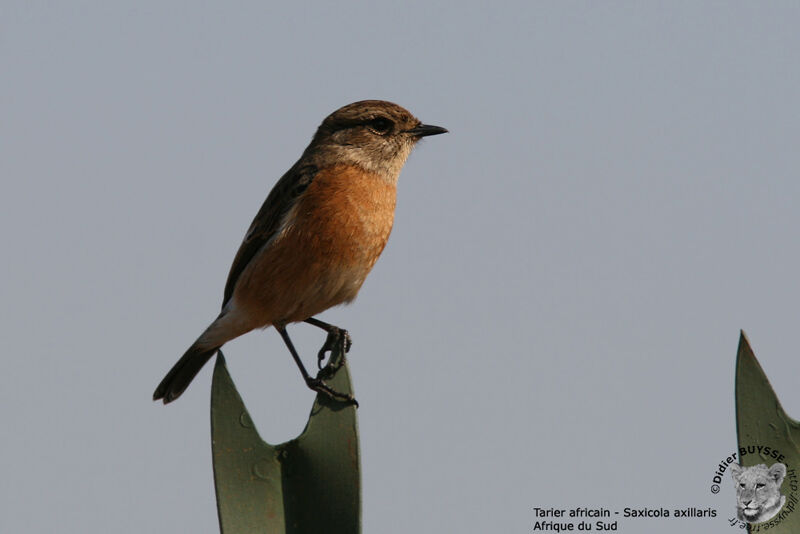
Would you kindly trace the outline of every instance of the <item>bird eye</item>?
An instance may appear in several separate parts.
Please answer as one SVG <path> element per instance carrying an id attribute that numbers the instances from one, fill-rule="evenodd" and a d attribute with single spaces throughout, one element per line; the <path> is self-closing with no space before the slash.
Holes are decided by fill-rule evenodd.
<path id="1" fill-rule="evenodd" d="M 384 135 L 390 132 L 394 126 L 391 120 L 381 117 L 370 120 L 368 124 L 369 129 L 376 133 L 380 135 Z"/>

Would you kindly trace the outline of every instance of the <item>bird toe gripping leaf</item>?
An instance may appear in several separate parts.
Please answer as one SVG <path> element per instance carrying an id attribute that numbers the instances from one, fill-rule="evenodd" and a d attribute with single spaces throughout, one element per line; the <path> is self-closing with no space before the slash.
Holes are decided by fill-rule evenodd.
<path id="1" fill-rule="evenodd" d="M 759 464 L 772 464 L 777 461 L 771 456 L 763 456 L 764 447 L 770 447 L 770 451 L 779 451 L 788 469 L 795 471 L 795 481 L 800 467 L 800 423 L 788 416 L 782 407 L 764 372 L 756 358 L 743 331 L 740 337 L 737 359 L 735 392 L 738 442 L 741 466 L 747 467 Z M 781 512 L 785 517 L 776 516 L 775 524 L 770 526 L 769 532 L 776 534 L 795 534 L 800 532 L 800 506 L 788 501 Z M 790 482 L 789 477 L 783 483 L 783 493 L 788 495 Z M 760 526 L 750 527 L 751 532 L 769 523 L 764 523 Z"/>
<path id="2" fill-rule="evenodd" d="M 224 357 L 219 353 L 214 371 L 211 400 L 212 447 L 218 512 L 221 532 L 225 534 L 254 533 L 291 534 L 360 534 L 360 462 L 356 407 L 318 393 L 306 427 L 299 437 L 278 445 L 269 445 L 261 439 L 226 368 Z M 352 385 L 343 352 L 337 349 L 331 356 L 331 364 L 321 371 L 320 377 L 338 391 L 352 396 Z"/>

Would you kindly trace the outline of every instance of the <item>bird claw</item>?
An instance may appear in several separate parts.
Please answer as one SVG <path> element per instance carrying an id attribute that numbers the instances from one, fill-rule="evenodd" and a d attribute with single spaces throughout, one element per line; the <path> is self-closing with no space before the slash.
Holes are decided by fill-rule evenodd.
<path id="1" fill-rule="evenodd" d="M 322 370 L 325 366 L 323 363 L 327 357 L 326 353 L 330 352 L 331 357 L 337 349 L 344 355 L 349 352 L 352 345 L 352 339 L 348 331 L 340 328 L 334 327 L 335 329 L 328 332 L 328 335 L 324 344 L 317 354 L 318 364 L 318 369 Z"/>
<path id="2" fill-rule="evenodd" d="M 322 379 L 309 377 L 306 381 L 308 387 L 318 393 L 323 394 L 332 399 L 332 400 L 345 402 L 353 405 L 358 408 L 359 404 L 352 394 L 346 394 L 335 390 L 326 384 Z"/>

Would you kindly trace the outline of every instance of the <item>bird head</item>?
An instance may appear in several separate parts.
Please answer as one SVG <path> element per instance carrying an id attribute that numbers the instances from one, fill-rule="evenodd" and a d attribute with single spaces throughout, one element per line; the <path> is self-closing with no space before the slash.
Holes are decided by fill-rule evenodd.
<path id="1" fill-rule="evenodd" d="M 445 128 L 424 124 L 405 109 L 391 102 L 376 100 L 365 100 L 346 105 L 327 116 L 318 129 L 306 153 L 312 150 L 323 155 L 326 159 L 332 156 L 338 162 L 357 165 L 368 171 L 378 173 L 391 180 L 396 180 L 402 167 L 416 143 L 423 137 L 448 132 Z"/>

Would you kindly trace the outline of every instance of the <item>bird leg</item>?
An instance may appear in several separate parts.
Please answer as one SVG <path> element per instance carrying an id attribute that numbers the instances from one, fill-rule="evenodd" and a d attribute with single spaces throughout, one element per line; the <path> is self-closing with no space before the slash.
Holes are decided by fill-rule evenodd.
<path id="1" fill-rule="evenodd" d="M 286 331 L 285 327 L 281 327 L 275 326 L 276 329 L 283 339 L 302 375 L 308 387 L 318 393 L 321 393 L 334 400 L 351 403 L 358 407 L 358 403 L 353 395 L 339 392 L 327 385 L 322 379 L 311 377 L 306 369 Z"/>
<path id="2" fill-rule="evenodd" d="M 326 357 L 327 352 L 333 353 L 336 349 L 340 349 L 343 355 L 349 351 L 352 345 L 352 340 L 347 330 L 335 326 L 312 317 L 305 320 L 304 322 L 318 327 L 328 332 L 328 335 L 324 344 L 318 353 L 317 357 L 318 361 L 318 367 L 321 371 L 323 367 L 323 363 Z"/>

